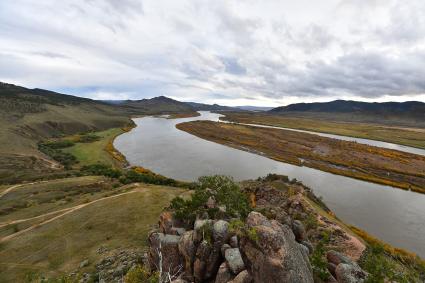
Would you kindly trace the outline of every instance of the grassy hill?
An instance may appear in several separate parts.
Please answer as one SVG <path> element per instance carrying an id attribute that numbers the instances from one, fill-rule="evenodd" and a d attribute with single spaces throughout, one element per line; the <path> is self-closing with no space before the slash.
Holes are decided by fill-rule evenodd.
<path id="1" fill-rule="evenodd" d="M 0 129 L 0 179 L 13 176 L 18 171 L 23 175 L 28 173 L 52 171 L 56 167 L 48 158 L 38 151 L 37 146 L 38 142 L 49 138 L 84 132 L 103 130 L 111 128 L 122 127 L 130 123 L 129 114 L 120 108 L 96 101 L 39 89 L 29 89 L 5 83 L 0 83 Z"/>
<path id="2" fill-rule="evenodd" d="M 283 106 L 272 109 L 267 113 L 272 114 L 288 116 L 330 120 L 335 121 L 356 122 L 375 123 L 380 124 L 419 127 L 425 127 L 425 103 L 416 101 L 400 102 L 371 103 L 355 101 L 335 100 L 335 101 L 320 103 L 300 103 Z"/>

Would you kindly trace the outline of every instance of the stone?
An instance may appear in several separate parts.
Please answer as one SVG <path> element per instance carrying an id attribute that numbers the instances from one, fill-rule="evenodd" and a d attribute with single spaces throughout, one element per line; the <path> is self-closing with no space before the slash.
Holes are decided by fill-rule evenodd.
<path id="1" fill-rule="evenodd" d="M 253 282 L 265 282 L 272 283 L 276 282 L 297 283 L 301 282 L 306 283 L 313 283 L 313 273 L 308 258 L 299 243 L 295 242 L 295 237 L 291 229 L 286 225 L 284 225 L 275 220 L 269 220 L 259 212 L 251 212 L 248 216 L 246 221 L 247 227 L 256 233 L 258 240 L 254 240 L 248 236 L 244 236 L 239 239 L 239 248 L 244 262 L 252 278 Z"/>
<path id="2" fill-rule="evenodd" d="M 367 275 L 357 264 L 353 264 L 341 263 L 336 267 L 335 274 L 336 272 L 336 280 L 340 283 L 359 283 L 364 282 L 367 276 Z"/>
<path id="3" fill-rule="evenodd" d="M 230 248 L 232 249 L 227 249 L 225 252 L 225 258 L 228 264 L 231 271 L 236 275 L 240 272 L 245 269 L 245 265 L 240 252 L 238 248 Z"/>
<path id="4" fill-rule="evenodd" d="M 236 235 L 235 235 L 231 237 L 229 241 L 230 246 L 233 248 L 238 248 L 238 239 Z"/>
<path id="5" fill-rule="evenodd" d="M 193 272 L 193 264 L 195 260 L 196 250 L 197 248 L 193 240 L 194 235 L 194 231 L 186 231 L 181 237 L 178 244 L 178 249 L 180 253 L 184 259 L 184 269 L 187 274 L 192 274 Z"/>
<path id="6" fill-rule="evenodd" d="M 227 283 L 250 283 L 252 282 L 252 278 L 248 272 L 247 270 L 243 270 L 232 280 Z"/>
<path id="7" fill-rule="evenodd" d="M 335 264 L 337 267 L 340 263 L 353 264 L 353 262 L 351 259 L 344 255 L 339 252 L 333 250 L 329 250 L 326 255 L 328 262 Z"/>
<path id="8" fill-rule="evenodd" d="M 228 265 L 227 262 L 223 262 L 220 266 L 216 276 L 215 283 L 226 283 L 230 281 L 234 278 L 234 275 L 232 274 Z"/>
<path id="9" fill-rule="evenodd" d="M 228 237 L 228 232 L 229 224 L 227 221 L 221 220 L 217 220 L 213 225 L 213 238 L 214 242 L 219 242 L 223 243 L 227 241 Z"/>
<path id="10" fill-rule="evenodd" d="M 82 261 L 79 266 L 81 268 L 83 268 L 89 265 L 89 261 L 90 260 L 86 259 Z"/>
<path id="11" fill-rule="evenodd" d="M 292 230 L 295 236 L 296 241 L 300 242 L 304 240 L 305 236 L 305 230 L 304 226 L 302 222 L 298 220 L 294 220 L 292 224 Z"/>
<path id="12" fill-rule="evenodd" d="M 182 236 L 175 235 L 171 235 L 155 232 L 154 232 L 149 235 L 148 240 L 150 249 L 149 250 L 149 257 L 148 259 L 151 269 L 157 270 L 160 264 L 160 253 L 162 256 L 162 266 L 163 270 L 170 270 L 171 273 L 176 273 L 184 265 L 183 258 L 180 254 L 178 245 Z"/>
<path id="13" fill-rule="evenodd" d="M 330 262 L 328 262 L 327 267 L 328 271 L 334 276 L 336 276 L 336 272 L 335 274 L 336 269 L 336 265 L 334 263 Z"/>
<path id="14" fill-rule="evenodd" d="M 306 241 L 302 241 L 301 244 L 308 248 L 309 254 L 312 254 L 314 250 L 314 248 L 312 244 L 310 243 L 312 242 Z"/>
<path id="15" fill-rule="evenodd" d="M 171 233 L 171 229 L 173 226 L 173 217 L 171 212 L 165 211 L 161 213 L 159 217 L 159 231 L 165 234 L 173 234 Z"/>
<path id="16" fill-rule="evenodd" d="M 206 206 L 207 208 L 211 209 L 216 207 L 216 202 L 214 198 L 215 197 L 210 196 L 207 201 Z"/>
<path id="17" fill-rule="evenodd" d="M 198 247 L 196 252 L 196 256 L 193 269 L 193 275 L 195 279 L 195 282 L 203 282 L 206 277 L 206 272 L 207 262 L 206 262 L 211 252 L 211 247 L 209 243 L 205 241 L 202 241 Z"/>
<path id="18" fill-rule="evenodd" d="M 221 254 L 223 258 L 225 255 L 225 251 L 228 249 L 233 248 L 228 244 L 223 244 L 221 248 Z"/>

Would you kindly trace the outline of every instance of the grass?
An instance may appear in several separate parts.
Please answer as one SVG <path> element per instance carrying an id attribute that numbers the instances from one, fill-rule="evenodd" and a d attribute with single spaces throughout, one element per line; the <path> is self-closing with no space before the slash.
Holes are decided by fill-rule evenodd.
<path id="1" fill-rule="evenodd" d="M 0 247 L 0 282 L 23 282 L 26 275 L 30 273 L 42 274 L 49 277 L 58 276 L 65 272 L 69 272 L 75 269 L 82 260 L 89 259 L 90 264 L 86 270 L 93 269 L 93 265 L 100 257 L 96 251 L 102 244 L 111 249 L 122 247 L 129 248 L 134 247 L 139 248 L 145 245 L 148 232 L 157 221 L 159 215 L 163 208 L 168 205 L 171 199 L 185 191 L 185 190 L 168 187 L 148 185 L 142 185 L 136 192 L 100 201 L 89 205 L 52 222 L 2 243 Z"/>
<path id="2" fill-rule="evenodd" d="M 262 154 L 275 160 L 300 166 L 305 166 L 332 173 L 376 183 L 412 190 L 421 193 L 425 193 L 425 157 L 418 155 L 351 142 L 322 137 L 317 135 L 286 130 L 264 128 L 207 121 L 195 121 L 178 124 L 177 128 L 205 139 L 243 150 Z"/>
<path id="3" fill-rule="evenodd" d="M 119 167 L 120 160 L 115 159 L 113 155 L 109 154 L 110 150 L 110 145 L 116 136 L 121 134 L 125 131 L 120 128 L 114 128 L 107 130 L 94 133 L 101 138 L 97 141 L 86 143 L 77 143 L 73 146 L 62 150 L 75 156 L 79 162 L 78 165 L 79 166 L 89 165 L 99 163 L 106 164 L 115 167 Z"/>
<path id="4" fill-rule="evenodd" d="M 274 115 L 239 113 L 226 113 L 225 120 L 241 123 L 250 123 L 290 128 L 304 130 L 341 135 L 382 141 L 425 149 L 425 130 L 423 129 L 396 127 L 382 125 L 359 123 L 338 122 L 297 117 L 291 117 Z"/>

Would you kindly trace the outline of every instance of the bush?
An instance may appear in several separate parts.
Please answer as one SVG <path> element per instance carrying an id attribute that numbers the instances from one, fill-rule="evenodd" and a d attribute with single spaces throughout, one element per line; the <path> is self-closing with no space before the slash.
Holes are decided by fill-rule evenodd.
<path id="1" fill-rule="evenodd" d="M 124 184 L 128 184 L 136 182 L 140 182 L 159 185 L 176 186 L 181 186 L 181 184 L 177 181 L 173 179 L 169 178 L 159 175 L 151 173 L 139 173 L 133 170 L 129 170 L 125 172 L 125 174 L 120 178 L 120 182 Z"/>
<path id="2" fill-rule="evenodd" d="M 103 164 L 94 164 L 90 165 L 84 166 L 80 169 L 87 174 L 104 176 L 112 178 L 118 178 L 122 176 L 122 172 L 120 170 L 114 169 L 111 166 Z"/>
<path id="3" fill-rule="evenodd" d="M 55 142 L 51 142 L 39 143 L 38 145 L 38 149 L 45 154 L 49 156 L 56 161 L 57 161 L 62 164 L 65 168 L 66 169 L 70 169 L 72 165 L 76 164 L 78 161 L 75 156 L 69 153 L 66 153 L 60 150 L 60 149 L 74 145 L 74 143 L 70 141 L 59 141 Z"/>
<path id="4" fill-rule="evenodd" d="M 325 257 L 326 249 L 325 247 L 327 243 L 328 244 L 330 238 L 329 234 L 323 232 L 322 237 L 322 238 L 318 243 L 315 248 L 314 251 L 310 257 L 310 260 L 312 267 L 314 275 L 321 279 L 321 280 L 326 281 L 330 276 L 327 266 L 328 265 L 327 261 Z"/>
<path id="5" fill-rule="evenodd" d="M 94 134 L 85 134 L 81 135 L 78 139 L 78 142 L 83 143 L 89 143 L 97 141 L 101 139 L 101 137 Z"/>
<path id="6" fill-rule="evenodd" d="M 155 272 L 156 273 L 152 273 L 148 271 L 145 267 L 139 265 L 139 266 L 136 267 L 129 270 L 126 275 L 124 281 L 126 283 L 155 283 L 159 282 L 159 274 Z"/>
<path id="7" fill-rule="evenodd" d="M 180 219 L 194 221 L 197 215 L 201 215 L 207 213 L 211 218 L 215 218 L 218 214 L 220 212 L 222 216 L 230 218 L 235 217 L 240 217 L 245 218 L 251 210 L 247 197 L 240 189 L 238 185 L 234 182 L 232 178 L 225 176 L 215 175 L 217 176 L 210 176 L 200 177 L 195 186 L 195 192 L 191 195 L 191 199 L 185 200 L 179 197 L 172 200 L 171 207 L 175 212 L 175 216 Z M 216 202 L 216 206 L 225 206 L 225 211 L 221 211 L 217 208 L 213 209 L 208 209 L 205 205 L 210 197 L 214 198 Z"/>

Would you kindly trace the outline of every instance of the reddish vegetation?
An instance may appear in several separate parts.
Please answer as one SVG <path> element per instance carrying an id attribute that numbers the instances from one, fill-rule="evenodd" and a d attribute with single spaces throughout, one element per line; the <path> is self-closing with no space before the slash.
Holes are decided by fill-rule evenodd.
<path id="1" fill-rule="evenodd" d="M 316 135 L 278 129 L 269 129 L 247 126 L 219 123 L 208 121 L 198 121 L 178 124 L 178 128 L 202 138 L 247 151 L 260 152 L 273 159 L 291 164 L 307 166 L 336 174 L 347 176 L 381 184 L 393 186 L 405 189 L 410 189 L 418 192 L 425 193 L 425 157 L 413 154 L 350 142 L 323 137 Z"/>

